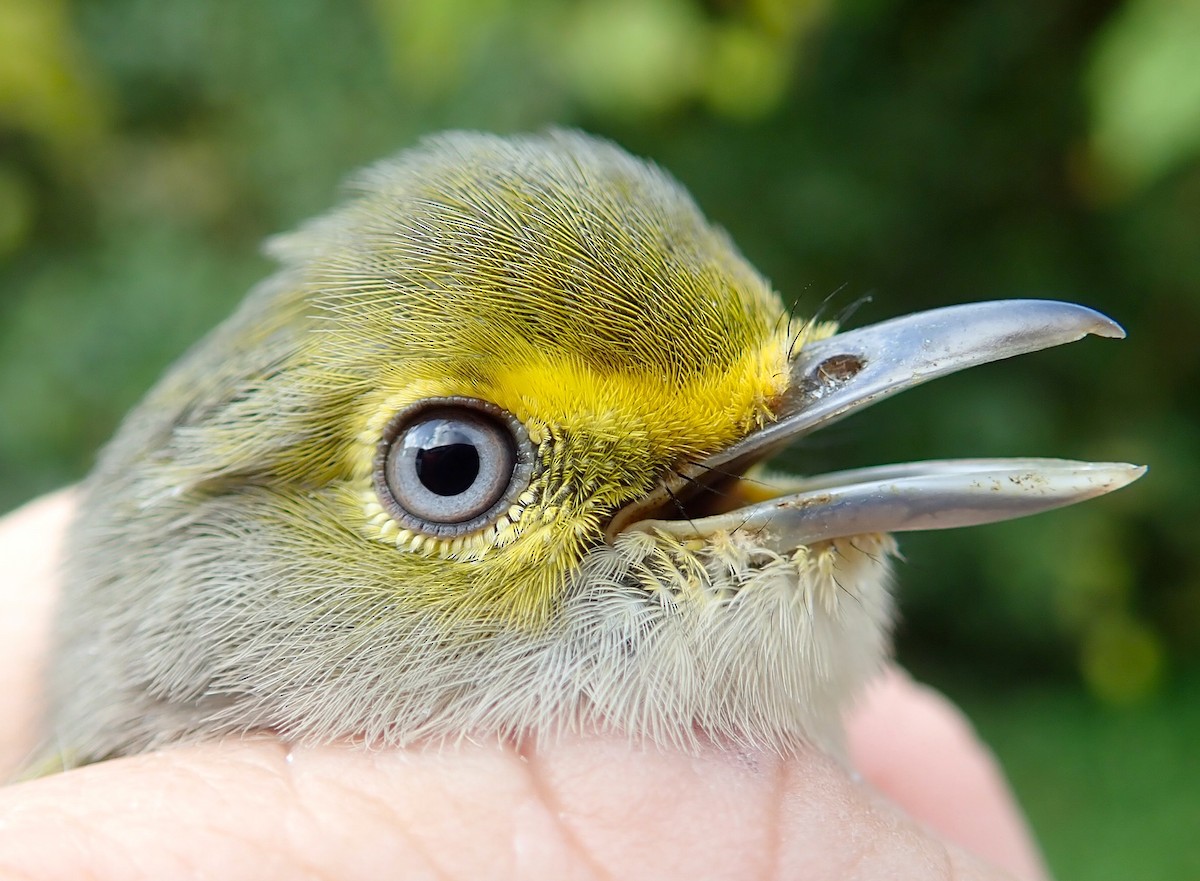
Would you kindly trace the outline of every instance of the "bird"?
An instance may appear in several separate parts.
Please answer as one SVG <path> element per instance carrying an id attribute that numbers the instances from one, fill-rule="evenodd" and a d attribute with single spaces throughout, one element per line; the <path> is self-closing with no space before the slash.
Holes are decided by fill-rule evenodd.
<path id="1" fill-rule="evenodd" d="M 892 584 L 897 532 L 965 526 L 1032 514 L 1107 493 L 1141 476 L 1141 466 L 1046 459 L 962 459 L 885 465 L 801 478 L 766 473 L 764 462 L 796 440 L 905 389 L 953 372 L 1084 338 L 1124 336 L 1117 323 L 1086 307 L 1056 301 L 1006 300 L 952 305 L 851 330 L 793 311 L 668 173 L 609 142 L 574 130 L 513 136 L 444 132 L 358 174 L 339 207 L 266 245 L 280 266 L 226 320 L 178 361 L 125 419 L 84 482 L 70 537 L 47 682 L 45 758 L 65 768 L 184 742 L 264 731 L 301 743 L 349 739 L 382 747 L 489 737 L 520 740 L 599 730 L 672 750 L 712 743 L 787 754 L 806 747 L 840 751 L 842 709 L 887 662 L 896 610 Z"/>

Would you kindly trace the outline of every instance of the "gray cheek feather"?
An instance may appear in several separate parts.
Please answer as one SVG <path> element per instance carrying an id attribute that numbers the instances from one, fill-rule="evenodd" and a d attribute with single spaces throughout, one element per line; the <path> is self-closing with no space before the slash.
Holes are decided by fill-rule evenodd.
<path id="1" fill-rule="evenodd" d="M 339 568 L 288 551 L 283 534 L 268 531 L 269 501 L 248 495 L 207 502 L 163 503 L 134 527 L 101 519 L 102 501 L 87 506 L 73 537 L 89 564 L 69 570 L 53 680 L 53 708 L 46 749 L 69 765 L 215 735 L 267 729 L 304 742 L 350 737 L 385 746 L 476 737 L 540 737 L 582 728 L 625 734 L 633 741 L 688 748 L 703 738 L 789 753 L 805 742 L 838 753 L 841 708 L 886 658 L 894 610 L 889 592 L 891 537 L 867 536 L 827 543 L 784 556 L 755 547 L 752 536 L 734 533 L 692 551 L 665 535 L 632 532 L 590 552 L 568 582 L 555 614 L 537 631 L 449 624 L 404 602 L 403 587 L 338 579 Z"/>

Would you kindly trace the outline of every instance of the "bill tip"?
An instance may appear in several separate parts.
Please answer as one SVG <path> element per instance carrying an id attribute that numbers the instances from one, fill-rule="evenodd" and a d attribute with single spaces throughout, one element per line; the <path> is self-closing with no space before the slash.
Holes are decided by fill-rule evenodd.
<path id="1" fill-rule="evenodd" d="M 1091 331 L 1095 335 L 1106 338 L 1115 339 L 1122 339 L 1126 338 L 1127 334 L 1124 328 L 1115 321 L 1099 313 L 1096 313 L 1097 319 Z"/>

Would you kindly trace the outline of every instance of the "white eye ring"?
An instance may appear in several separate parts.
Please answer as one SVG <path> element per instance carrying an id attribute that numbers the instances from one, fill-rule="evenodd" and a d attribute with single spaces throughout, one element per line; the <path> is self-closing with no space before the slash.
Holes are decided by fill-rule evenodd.
<path id="1" fill-rule="evenodd" d="M 510 507 L 530 483 L 535 455 L 525 429 L 516 418 L 486 401 L 463 397 L 425 399 L 397 413 L 387 425 L 376 451 L 374 487 L 385 509 L 404 527 L 438 537 L 454 537 L 484 528 Z"/>

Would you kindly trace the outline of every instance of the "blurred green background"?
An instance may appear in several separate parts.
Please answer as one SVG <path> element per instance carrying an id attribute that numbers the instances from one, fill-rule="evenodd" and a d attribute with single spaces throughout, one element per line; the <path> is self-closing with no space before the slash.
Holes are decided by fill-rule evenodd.
<path id="1" fill-rule="evenodd" d="M 1200 326 L 1200 3 L 1195 0 L 923 2 L 919 0 L 264 0 L 242 3 L 147 0 L 0 0 L 0 511 L 81 476 L 120 417 L 171 360 L 228 312 L 270 265 L 257 252 L 260 240 L 330 206 L 346 173 L 446 126 L 515 131 L 565 123 L 609 136 L 672 170 L 799 310 L 853 311 L 852 324 L 967 300 L 1026 296 L 1074 299 L 1116 316 L 1131 334 L 1124 344 L 1095 340 L 974 371 L 905 395 L 807 441 L 789 463 L 805 472 L 926 457 L 1044 455 L 1150 463 L 1150 475 L 1130 489 L 1079 508 L 1001 526 L 904 538 L 900 659 L 962 703 L 1004 760 L 1056 871 L 1064 878 L 1198 878 L 1200 814 L 1200 360 L 1194 338 Z"/>

